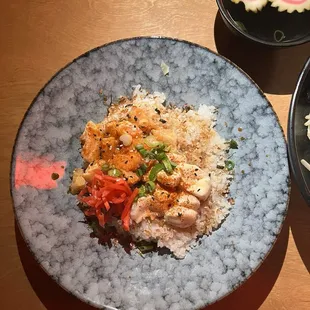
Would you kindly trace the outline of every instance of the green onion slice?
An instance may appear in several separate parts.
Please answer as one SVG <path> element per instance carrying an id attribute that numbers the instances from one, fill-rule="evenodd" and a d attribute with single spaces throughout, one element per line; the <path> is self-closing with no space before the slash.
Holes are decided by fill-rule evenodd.
<path id="1" fill-rule="evenodd" d="M 155 189 L 155 183 L 153 181 L 150 181 L 146 182 L 145 186 L 148 193 L 153 193 Z"/>
<path id="2" fill-rule="evenodd" d="M 231 141 L 230 139 L 229 145 L 231 149 L 238 149 L 238 145 L 236 141 L 232 139 Z"/>
<path id="3" fill-rule="evenodd" d="M 120 170 L 114 168 L 109 170 L 108 171 L 108 175 L 114 177 L 120 177 L 122 174 Z"/>
<path id="4" fill-rule="evenodd" d="M 104 172 L 106 172 L 111 169 L 110 168 L 109 164 L 106 163 L 102 165 L 101 170 Z"/>
<path id="5" fill-rule="evenodd" d="M 225 168 L 230 171 L 234 169 L 235 165 L 233 161 L 229 160 L 225 161 Z"/>
<path id="6" fill-rule="evenodd" d="M 161 163 L 156 164 L 153 168 L 152 166 L 152 168 L 149 175 L 149 180 L 154 182 L 156 179 L 158 173 L 162 170 L 164 170 L 165 166 Z"/>
<path id="7" fill-rule="evenodd" d="M 162 161 L 163 164 L 165 168 L 165 171 L 169 173 L 172 173 L 173 169 L 170 161 L 168 158 L 164 158 Z"/>
<path id="8" fill-rule="evenodd" d="M 138 196 L 139 198 L 142 197 L 146 196 L 146 187 L 143 185 L 141 185 L 141 188 L 140 186 Z"/>

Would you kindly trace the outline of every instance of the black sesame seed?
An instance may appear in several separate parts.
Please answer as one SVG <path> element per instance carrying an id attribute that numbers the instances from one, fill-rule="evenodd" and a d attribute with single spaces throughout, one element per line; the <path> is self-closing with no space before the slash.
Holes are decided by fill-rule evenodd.
<path id="1" fill-rule="evenodd" d="M 138 121 L 138 120 L 137 116 L 134 116 L 134 120 L 137 121 Z"/>
<path id="2" fill-rule="evenodd" d="M 163 119 L 158 120 L 163 123 L 166 123 L 167 121 Z"/>
<path id="3" fill-rule="evenodd" d="M 200 187 L 197 191 L 198 193 L 200 191 Z"/>
<path id="4" fill-rule="evenodd" d="M 57 180 L 59 178 L 59 174 L 57 173 L 52 173 L 51 176 L 52 180 Z"/>

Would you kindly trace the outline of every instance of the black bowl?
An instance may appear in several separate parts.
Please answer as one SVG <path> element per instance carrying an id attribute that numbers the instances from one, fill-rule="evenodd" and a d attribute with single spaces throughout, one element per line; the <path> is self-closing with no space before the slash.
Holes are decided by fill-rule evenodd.
<path id="1" fill-rule="evenodd" d="M 293 174 L 301 192 L 310 207 L 310 172 L 301 163 L 301 159 L 304 159 L 310 163 L 310 141 L 307 137 L 307 128 L 303 125 L 306 121 L 304 117 L 310 113 L 310 56 L 300 74 L 295 91 L 292 97 L 289 114 L 288 127 L 288 147 L 290 164 Z"/>
<path id="2" fill-rule="evenodd" d="M 270 2 L 260 11 L 256 13 L 252 12 L 247 12 L 245 9 L 244 3 L 235 4 L 230 0 L 217 0 L 220 13 L 225 23 L 230 30 L 236 34 L 240 35 L 255 42 L 270 46 L 279 47 L 284 47 L 302 44 L 310 41 L 310 11 L 305 11 L 302 13 L 295 12 L 291 13 L 283 12 L 279 12 L 277 8 L 272 8 Z"/>

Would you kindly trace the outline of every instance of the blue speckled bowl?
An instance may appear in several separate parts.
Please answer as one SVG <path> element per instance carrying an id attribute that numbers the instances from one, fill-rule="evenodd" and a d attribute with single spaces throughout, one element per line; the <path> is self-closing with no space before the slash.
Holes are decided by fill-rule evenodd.
<path id="1" fill-rule="evenodd" d="M 232 291 L 248 278 L 262 262 L 274 244 L 286 214 L 289 194 L 289 174 L 285 140 L 277 118 L 271 106 L 253 81 L 232 63 L 203 47 L 187 42 L 164 38 L 136 38 L 114 42 L 95 49 L 83 55 L 56 74 L 37 96 L 28 111 L 19 130 L 13 154 L 11 186 L 17 220 L 26 241 L 39 263 L 59 284 L 79 298 L 98 307 L 107 306 L 111 309 L 189 309 L 198 308 L 214 302 Z M 197 106 L 203 102 L 219 107 L 217 130 L 227 139 L 233 138 L 239 142 L 239 149 L 232 155 L 236 165 L 236 175 L 231 187 L 231 193 L 235 200 L 235 206 L 220 228 L 210 236 L 202 238 L 200 245 L 192 249 L 182 261 L 168 255 L 148 254 L 143 258 L 136 253 L 129 255 L 119 246 L 109 248 L 99 245 L 96 239 L 89 238 L 90 230 L 82 223 L 83 215 L 76 206 L 76 198 L 67 194 L 72 169 L 82 164 L 79 152 L 79 136 L 88 120 L 100 121 L 106 113 L 106 107 L 98 92 L 102 88 L 108 99 L 131 94 L 132 86 L 140 83 L 148 90 L 165 92 L 169 101 L 179 104 L 189 103 Z M 169 77 L 163 75 L 160 66 L 162 60 L 170 66 Z M 58 172 L 61 176 L 56 182 L 51 179 L 51 172 Z"/>

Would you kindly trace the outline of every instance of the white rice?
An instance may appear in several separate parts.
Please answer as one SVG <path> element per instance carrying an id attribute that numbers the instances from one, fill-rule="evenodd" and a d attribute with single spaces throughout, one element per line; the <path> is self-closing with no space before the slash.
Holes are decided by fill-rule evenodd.
<path id="1" fill-rule="evenodd" d="M 159 247 L 167 247 L 178 257 L 182 258 L 190 248 L 195 245 L 198 236 L 207 235 L 211 233 L 213 229 L 216 229 L 228 213 L 231 206 L 227 198 L 228 187 L 232 178 L 231 172 L 226 169 L 219 169 L 218 166 L 225 166 L 225 161 L 227 158 L 227 150 L 229 146 L 221 136 L 213 128 L 216 123 L 216 107 L 205 105 L 201 105 L 197 111 L 190 110 L 187 113 L 178 108 L 169 109 L 162 117 L 169 120 L 169 124 L 177 133 L 177 147 L 179 152 L 185 155 L 187 163 L 197 165 L 210 175 L 212 186 L 211 194 L 207 200 L 201 204 L 196 224 L 189 228 L 183 229 L 172 227 L 168 225 L 162 220 L 158 219 L 151 221 L 147 218 L 138 224 L 132 222 L 131 229 L 131 233 L 135 238 L 149 241 L 156 240 Z M 144 105 L 146 109 L 165 102 L 165 95 L 162 93 L 149 94 L 138 85 L 134 89 L 132 104 Z"/>

